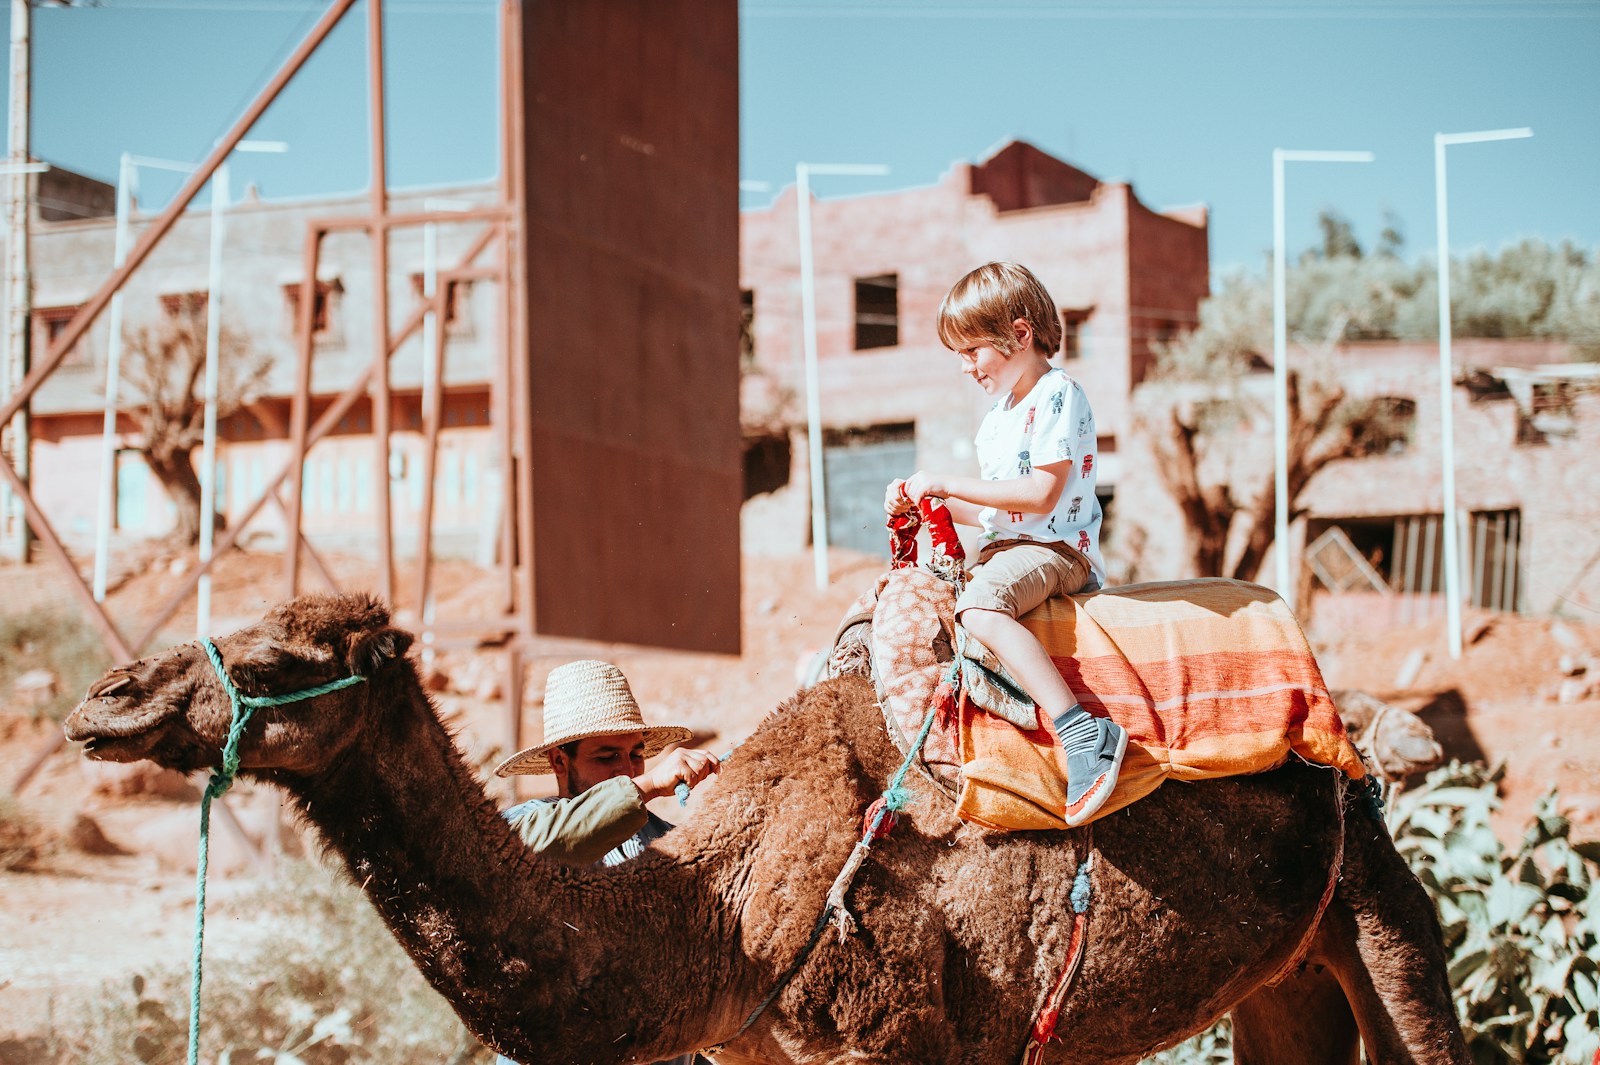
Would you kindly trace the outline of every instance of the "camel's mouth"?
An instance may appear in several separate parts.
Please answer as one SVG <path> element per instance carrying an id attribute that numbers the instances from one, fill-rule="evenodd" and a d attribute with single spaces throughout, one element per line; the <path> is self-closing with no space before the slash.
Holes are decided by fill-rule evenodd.
<path id="1" fill-rule="evenodd" d="M 134 697 L 132 678 L 125 675 L 110 674 L 94 685 L 85 700 L 69 714 L 64 723 L 64 730 L 69 740 L 83 743 L 86 755 L 96 760 L 111 761 L 134 761 L 148 756 L 167 729 L 161 727 L 178 709 L 164 700 L 143 702 Z"/>

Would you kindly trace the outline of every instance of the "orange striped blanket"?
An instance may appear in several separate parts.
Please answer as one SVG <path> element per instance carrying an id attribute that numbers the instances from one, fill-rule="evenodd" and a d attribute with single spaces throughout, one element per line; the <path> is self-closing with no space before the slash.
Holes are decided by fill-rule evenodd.
<path id="1" fill-rule="evenodd" d="M 1192 780 L 1257 772 L 1278 766 L 1292 753 L 1312 762 L 1337 767 L 1354 780 L 1366 775 L 1360 758 L 1349 741 L 1297 618 L 1271 590 L 1239 581 L 1211 579 L 1135 585 L 1050 601 L 1021 619 L 1050 653 L 1061 673 L 1089 711 L 1107 714 L 1128 729 L 1131 738 L 1119 782 L 1100 817 L 1145 796 L 1169 778 Z M 990 827 L 1009 829 L 1063 829 L 1064 760 L 1053 732 L 1043 726 L 1026 731 L 963 700 L 960 722 L 961 785 L 957 810 L 963 818 Z"/>

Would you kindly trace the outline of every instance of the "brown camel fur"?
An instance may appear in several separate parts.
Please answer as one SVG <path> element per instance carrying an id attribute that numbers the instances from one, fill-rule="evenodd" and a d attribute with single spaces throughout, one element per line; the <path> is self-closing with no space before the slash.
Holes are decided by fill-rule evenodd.
<path id="1" fill-rule="evenodd" d="M 862 815 L 898 765 L 868 683 L 849 676 L 827 682 L 783 704 L 733 756 L 689 820 L 636 861 L 614 868 L 567 868 L 529 852 L 499 815 L 440 723 L 404 654 L 410 642 L 374 599 L 310 595 L 277 607 L 258 624 L 216 642 L 231 676 L 246 694 L 285 694 L 358 671 L 368 683 L 255 714 L 241 745 L 243 775 L 279 784 L 325 837 L 423 972 L 485 1043 L 520 1061 L 585 1063 L 648 1061 L 724 1042 L 718 1062 L 1014 1063 L 1066 949 L 1073 875 L 1089 846 L 1097 850 L 1084 966 L 1065 1001 L 1050 1062 L 1132 1063 L 1236 1011 L 1242 1063 L 1354 1059 L 1357 1027 L 1374 1062 L 1467 1063 L 1452 1008 L 1437 922 L 1426 897 L 1377 824 L 1355 810 L 1340 821 L 1341 786 L 1330 770 L 1297 765 L 1249 778 L 1168 787 L 1083 831 L 995 834 L 962 825 L 926 779 L 907 780 L 916 798 L 896 829 L 871 851 L 848 896 L 860 929 L 843 943 L 829 933 L 746 1034 L 735 1032 L 799 954 L 859 833 Z M 186 772 L 218 764 L 230 714 L 225 691 L 197 644 L 109 671 L 67 721 L 67 733 L 97 759 L 157 762 Z M 1311 924 L 1345 826 L 1343 875 L 1306 967 L 1274 990 L 1263 987 L 1292 957 Z"/>

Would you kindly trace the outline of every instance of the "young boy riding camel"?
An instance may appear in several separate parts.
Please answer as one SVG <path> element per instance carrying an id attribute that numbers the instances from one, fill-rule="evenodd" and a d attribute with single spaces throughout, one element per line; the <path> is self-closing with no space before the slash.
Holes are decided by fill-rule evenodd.
<path id="1" fill-rule="evenodd" d="M 982 421 L 975 442 L 981 477 L 943 475 L 921 470 L 888 486 L 885 505 L 890 515 L 906 512 L 927 496 L 944 498 L 956 522 L 981 528 L 979 560 L 955 607 L 960 624 L 992 650 L 1050 718 L 1066 755 L 1067 791 L 1064 819 L 1070 827 L 1085 823 L 1099 810 L 1114 789 L 1127 744 L 1127 732 L 1113 721 L 1085 711 L 1040 643 L 1017 619 L 1050 597 L 1100 589 L 1106 572 L 1098 549 L 1102 512 L 1095 494 L 1095 425 L 1088 399 L 1079 383 L 1047 360 L 1061 345 L 1062 326 L 1054 301 L 1032 272 L 1015 263 L 992 262 L 973 270 L 954 285 L 939 308 L 937 328 L 941 341 L 960 356 L 962 370 L 996 401 Z"/>

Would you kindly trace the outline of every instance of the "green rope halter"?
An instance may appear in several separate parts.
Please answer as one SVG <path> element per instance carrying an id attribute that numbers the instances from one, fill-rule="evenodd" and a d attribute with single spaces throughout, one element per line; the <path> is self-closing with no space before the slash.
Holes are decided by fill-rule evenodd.
<path id="1" fill-rule="evenodd" d="M 226 690 L 231 706 L 231 718 L 220 767 L 212 773 L 202 797 L 197 871 L 195 932 L 193 949 L 187 1065 L 198 1065 L 200 1000 L 202 976 L 202 959 L 210 809 L 212 800 L 221 796 L 231 787 L 240 764 L 239 744 L 246 726 L 256 709 L 293 703 L 346 688 L 365 681 L 366 677 L 356 674 L 286 695 L 249 696 L 240 692 L 227 673 L 219 652 L 210 639 L 200 641 L 217 676 Z"/>

